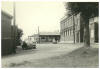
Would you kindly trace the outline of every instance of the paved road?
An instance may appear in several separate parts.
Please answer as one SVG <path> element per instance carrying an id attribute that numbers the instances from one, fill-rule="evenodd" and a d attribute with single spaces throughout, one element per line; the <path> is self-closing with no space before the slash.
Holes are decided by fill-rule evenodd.
<path id="1" fill-rule="evenodd" d="M 25 62 L 26 61 L 33 61 L 41 59 L 43 59 L 51 57 L 60 56 L 68 53 L 73 51 L 74 50 L 79 48 L 82 47 L 82 44 L 74 44 L 76 45 L 70 44 L 37 44 L 37 49 L 27 50 L 23 50 L 19 47 L 17 51 L 17 54 L 10 55 L 8 56 L 4 56 L 2 59 L 2 67 L 8 67 L 12 64 L 16 63 L 16 64 Z"/>

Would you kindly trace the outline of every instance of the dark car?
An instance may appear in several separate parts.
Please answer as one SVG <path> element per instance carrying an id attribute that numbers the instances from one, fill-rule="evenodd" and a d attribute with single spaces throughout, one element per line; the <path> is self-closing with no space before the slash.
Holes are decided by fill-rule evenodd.
<path id="1" fill-rule="evenodd" d="M 23 40 L 22 49 L 24 50 L 28 49 L 27 43 L 24 41 Z"/>

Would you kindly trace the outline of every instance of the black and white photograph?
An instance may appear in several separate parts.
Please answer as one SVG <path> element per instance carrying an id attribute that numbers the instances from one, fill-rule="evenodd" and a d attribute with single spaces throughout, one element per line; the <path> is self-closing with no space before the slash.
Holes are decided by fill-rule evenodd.
<path id="1" fill-rule="evenodd" d="M 8 1 L 4 1 L 2 0 L 1 3 L 1 68 L 99 68 L 99 2 L 75 2 L 59 1 Z"/>

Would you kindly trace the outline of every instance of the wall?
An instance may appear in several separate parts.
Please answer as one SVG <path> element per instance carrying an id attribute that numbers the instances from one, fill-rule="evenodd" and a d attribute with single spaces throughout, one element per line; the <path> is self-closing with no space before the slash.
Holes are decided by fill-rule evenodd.
<path id="1" fill-rule="evenodd" d="M 8 54 L 12 53 L 13 49 L 13 46 L 11 32 L 12 34 L 11 29 L 11 17 L 10 17 L 6 14 L 2 12 L 1 15 L 1 44 L 2 48 L 1 46 L 2 50 L 1 48 L 2 52 L 2 55 Z"/>
<path id="2" fill-rule="evenodd" d="M 99 21 L 98 17 L 93 17 L 92 19 L 91 17 L 89 21 L 90 25 L 89 23 L 90 35 L 90 43 L 99 42 L 99 27 L 98 23 L 99 25 L 98 21 L 99 23 L 98 19 Z"/>
<path id="3" fill-rule="evenodd" d="M 75 39 L 75 42 L 80 42 L 80 12 L 79 14 L 70 16 L 71 17 L 68 17 L 63 20 L 62 19 L 60 26 L 61 24 L 61 41 L 64 41 L 70 43 L 74 43 L 74 39 Z M 75 27 L 75 28 L 74 29 L 74 27 Z M 75 37 L 76 38 L 74 38 L 74 37 Z"/>

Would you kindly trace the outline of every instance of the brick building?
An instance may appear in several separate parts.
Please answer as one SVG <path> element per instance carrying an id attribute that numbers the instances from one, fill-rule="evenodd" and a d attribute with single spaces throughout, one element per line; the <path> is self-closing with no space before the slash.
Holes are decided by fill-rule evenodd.
<path id="1" fill-rule="evenodd" d="M 77 13 L 79 14 L 71 15 L 73 16 L 63 18 L 60 23 L 60 29 L 61 27 L 60 31 L 61 37 L 61 42 L 72 43 L 80 43 L 84 41 L 84 37 L 83 39 L 84 35 L 84 25 L 81 17 L 81 13 Z M 90 42 L 96 42 L 97 41 L 98 43 L 98 26 L 97 28 L 98 24 L 98 17 L 92 17 L 94 18 L 90 18 L 90 25 L 89 23 L 90 29 L 90 40 L 93 40 Z"/>

